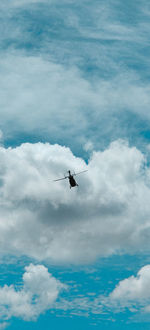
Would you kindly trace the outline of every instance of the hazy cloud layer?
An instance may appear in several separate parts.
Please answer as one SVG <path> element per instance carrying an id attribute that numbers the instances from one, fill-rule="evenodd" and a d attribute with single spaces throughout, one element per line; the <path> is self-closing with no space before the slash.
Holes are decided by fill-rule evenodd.
<path id="1" fill-rule="evenodd" d="M 135 148 L 130 148 L 124 141 L 115 141 L 103 152 L 94 152 L 89 161 L 88 165 L 81 159 L 74 156 L 69 149 L 59 146 L 39 143 L 35 144 L 24 144 L 16 148 L 0 148 L 0 177 L 1 181 L 0 196 L 1 209 L 0 224 L 0 239 L 1 253 L 32 256 L 40 260 L 47 259 L 51 262 L 62 263 L 88 263 L 98 257 L 119 252 L 126 253 L 141 251 L 149 251 L 150 222 L 149 224 L 150 210 L 149 204 L 150 194 L 149 182 L 150 178 L 149 170 L 146 166 L 146 160 L 140 151 Z M 74 171 L 89 170 L 77 178 L 80 188 L 69 189 L 68 181 L 53 182 L 54 179 L 61 178 L 68 169 Z"/>
<path id="2" fill-rule="evenodd" d="M 140 119 L 144 120 L 149 119 L 150 90 L 150 86 L 140 82 L 140 77 L 132 73 L 125 75 L 118 75 L 108 81 L 101 79 L 97 79 L 94 83 L 87 80 L 83 77 L 81 71 L 74 67 L 68 68 L 64 66 L 42 58 L 33 56 L 18 55 L 13 54 L 0 58 L 0 64 L 2 68 L 2 78 L 0 84 L 0 93 L 1 121 L 0 126 L 4 134 L 4 140 L 12 139 L 19 135 L 22 136 L 28 141 L 28 135 L 37 140 L 39 139 L 46 140 L 51 139 L 56 142 L 63 140 L 66 145 L 76 145 L 76 148 L 82 147 L 90 140 L 97 148 L 102 145 L 107 145 L 109 140 L 120 137 L 130 136 L 135 131 L 135 141 Z M 134 126 L 131 124 L 133 119 Z"/>
<path id="3" fill-rule="evenodd" d="M 90 140 L 97 148 L 108 145 L 112 139 L 128 137 L 133 143 L 133 134 L 137 145 L 142 137 L 142 132 L 150 130 L 145 120 L 149 120 L 150 88 L 147 74 L 149 66 L 149 58 L 146 54 L 150 28 L 149 21 L 149 6 L 147 1 L 137 1 L 135 7 L 129 0 L 124 4 L 118 0 L 110 1 L 106 5 L 106 1 L 83 2 L 67 0 L 61 2 L 55 1 L 17 1 L 4 1 L 0 4 L 1 10 L 0 45 L 1 49 L 0 68 L 1 79 L 0 86 L 0 109 L 1 120 L 0 127 L 4 132 L 4 139 L 11 141 L 20 135 L 23 141 L 28 141 L 28 136 L 46 141 L 63 142 L 68 146 L 76 145 L 76 149 L 82 148 Z"/>

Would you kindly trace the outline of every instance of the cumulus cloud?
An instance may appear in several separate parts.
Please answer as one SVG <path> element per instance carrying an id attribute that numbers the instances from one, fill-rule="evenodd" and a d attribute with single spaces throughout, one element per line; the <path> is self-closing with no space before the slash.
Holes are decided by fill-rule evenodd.
<path id="1" fill-rule="evenodd" d="M 122 141 L 115 141 L 106 150 L 93 153 L 87 165 L 83 159 L 75 157 L 68 148 L 57 145 L 44 144 L 40 143 L 34 144 L 27 143 L 15 148 L 0 148 L 0 183 L 0 202 L 1 206 L 0 225 L 0 246 L 2 254 L 26 255 L 41 260 L 46 259 L 50 262 L 61 263 L 88 263 L 101 256 L 110 255 L 114 253 L 127 253 L 139 251 L 149 251 L 150 223 L 149 224 L 150 209 L 149 205 L 150 193 L 149 182 L 150 172 L 146 165 L 144 155 L 137 149 Z M 69 189 L 68 181 L 53 182 L 54 179 L 62 178 L 68 169 L 76 172 L 88 169 L 88 172 L 76 177 L 80 188 Z"/>
<path id="2" fill-rule="evenodd" d="M 119 282 L 115 288 L 109 295 L 109 296 L 102 299 L 103 303 L 103 307 L 110 308 L 115 310 L 120 311 L 123 309 L 127 308 L 133 313 L 140 311 L 140 312 L 149 314 L 150 312 L 150 265 L 146 265 L 139 270 L 136 277 L 133 275 Z"/>
<path id="3" fill-rule="evenodd" d="M 35 265 L 31 264 L 27 267 L 25 267 L 25 272 L 23 275 L 23 283 L 21 288 L 17 288 L 13 285 L 5 285 L 2 287 L 0 287 L 0 314 L 1 320 L 7 320 L 13 317 L 18 317 L 23 319 L 27 321 L 36 319 L 40 314 L 53 307 L 54 302 L 55 302 L 59 295 L 60 291 L 67 287 L 59 281 L 54 278 L 48 271 L 46 267 L 42 265 Z M 2 323 L 2 327 L 8 325 L 7 322 Z"/>
<path id="4" fill-rule="evenodd" d="M 116 288 L 114 290 L 110 295 L 110 299 L 118 301 L 124 301 L 124 303 L 131 301 L 141 301 L 146 299 L 150 299 L 150 265 L 145 265 L 147 266 L 142 267 L 139 272 L 138 272 L 136 277 L 132 276 L 124 280 L 120 281 Z"/>

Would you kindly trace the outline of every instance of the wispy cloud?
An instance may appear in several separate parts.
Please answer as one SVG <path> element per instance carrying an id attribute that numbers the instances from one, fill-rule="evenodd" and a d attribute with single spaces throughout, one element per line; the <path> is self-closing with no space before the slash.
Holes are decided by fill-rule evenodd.
<path id="1" fill-rule="evenodd" d="M 146 78 L 149 59 L 146 52 L 141 50 L 146 48 L 150 28 L 147 17 L 147 0 L 142 5 L 138 2 L 133 10 L 133 5 L 129 3 L 125 5 L 118 1 L 106 3 L 97 1 L 93 4 L 86 0 L 84 4 L 64 0 L 61 4 L 55 1 L 35 2 L 36 1 L 21 2 L 16 1 L 12 3 L 1 4 L 2 9 L 1 40 L 1 54 L 6 54 L 0 58 L 1 70 L 1 128 L 5 133 L 5 139 L 8 140 L 8 135 L 15 140 L 16 134 L 22 136 L 35 135 L 45 140 L 50 139 L 56 142 L 63 140 L 65 144 L 72 137 L 70 144 L 86 144 L 89 139 L 94 145 L 99 144 L 103 146 L 113 139 L 129 137 L 132 141 L 133 134 L 137 144 L 140 133 L 140 120 L 142 128 L 148 130 L 146 122 L 149 117 L 149 84 Z M 130 121 L 134 121 L 134 125 L 129 125 Z"/>
<path id="2" fill-rule="evenodd" d="M 128 321 L 131 317 L 133 317 L 139 314 L 139 321 L 142 316 L 148 317 L 150 313 L 150 265 L 144 265 L 138 272 L 136 276 L 132 275 L 131 276 L 120 281 L 112 291 L 107 295 L 107 289 L 104 290 L 106 291 L 105 295 L 101 294 L 98 292 L 93 293 L 93 295 L 87 294 L 80 295 L 79 293 L 76 293 L 76 296 L 67 294 L 69 295 L 64 298 L 61 298 L 55 305 L 56 310 L 60 310 L 69 315 L 67 316 L 75 315 L 87 317 L 94 319 L 104 318 L 109 320 L 113 316 L 115 320 L 118 314 L 127 311 L 129 312 L 127 317 Z M 103 279 L 100 280 L 103 281 Z"/>
<path id="3" fill-rule="evenodd" d="M 2 79 L 0 84 L 1 92 L 1 121 L 0 126 L 4 134 L 4 140 L 15 139 L 16 135 L 25 136 L 36 136 L 37 139 L 51 140 L 57 142 L 63 141 L 64 144 L 71 146 L 80 144 L 84 146 L 89 140 L 97 147 L 106 146 L 110 140 L 134 135 L 135 141 L 139 130 L 139 121 L 142 120 L 146 128 L 146 120 L 149 120 L 150 87 L 149 84 L 141 84 L 139 76 L 134 74 L 120 75 L 115 77 L 108 81 L 103 79 L 98 79 L 93 83 L 84 78 L 80 70 L 75 67 L 68 68 L 64 66 L 42 58 L 17 54 L 17 53 L 0 58 Z M 134 120 L 134 125 L 129 125 L 130 120 Z"/>

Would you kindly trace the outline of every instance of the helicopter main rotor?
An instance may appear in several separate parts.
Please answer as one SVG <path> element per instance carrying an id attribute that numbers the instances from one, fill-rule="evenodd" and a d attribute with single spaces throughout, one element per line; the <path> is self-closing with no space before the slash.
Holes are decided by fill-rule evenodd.
<path id="1" fill-rule="evenodd" d="M 88 171 L 89 170 L 86 170 L 72 174 L 71 175 L 71 171 L 69 169 L 68 171 L 69 175 L 68 176 L 64 176 L 64 177 L 59 179 L 53 180 L 54 182 L 63 180 L 68 178 L 69 179 L 71 177 L 73 177 L 80 174 Z"/>

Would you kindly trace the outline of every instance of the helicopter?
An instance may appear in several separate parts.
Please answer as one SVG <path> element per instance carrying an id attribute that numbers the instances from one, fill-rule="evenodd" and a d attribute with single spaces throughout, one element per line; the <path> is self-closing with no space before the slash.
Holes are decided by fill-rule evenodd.
<path id="1" fill-rule="evenodd" d="M 86 172 L 89 170 L 85 170 L 77 173 L 71 174 L 71 171 L 70 170 L 66 171 L 68 172 L 68 175 L 63 178 L 61 178 L 53 181 L 56 181 L 54 182 L 66 179 L 69 179 L 70 186 L 70 190 L 72 187 L 79 186 L 75 179 L 74 180 L 74 176 L 78 175 L 84 172 Z"/>

